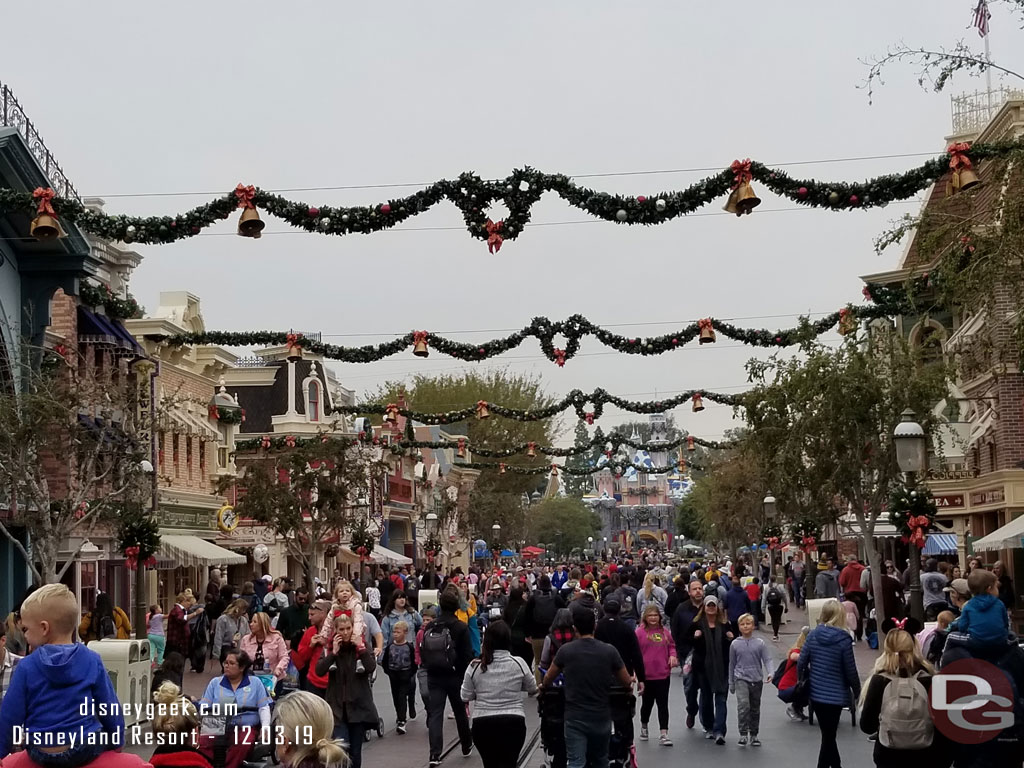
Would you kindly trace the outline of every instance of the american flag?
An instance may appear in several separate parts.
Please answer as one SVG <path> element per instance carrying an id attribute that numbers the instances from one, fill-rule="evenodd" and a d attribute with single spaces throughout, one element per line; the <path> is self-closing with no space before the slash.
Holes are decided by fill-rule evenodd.
<path id="1" fill-rule="evenodd" d="M 991 17 L 987 4 L 987 0 L 979 0 L 974 12 L 973 26 L 978 29 L 979 36 L 984 37 L 989 33 L 989 21 Z"/>

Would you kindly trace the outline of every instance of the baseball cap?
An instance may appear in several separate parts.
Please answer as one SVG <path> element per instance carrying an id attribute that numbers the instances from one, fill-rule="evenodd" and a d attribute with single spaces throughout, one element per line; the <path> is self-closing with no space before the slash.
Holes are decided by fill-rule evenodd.
<path id="1" fill-rule="evenodd" d="M 604 603 L 604 610 L 607 615 L 617 616 L 620 612 L 621 606 L 618 600 L 610 598 Z"/>
<path id="2" fill-rule="evenodd" d="M 943 592 L 949 592 L 954 591 L 961 595 L 970 595 L 970 591 L 967 579 L 961 578 L 953 580 L 950 585 L 944 588 Z"/>
<path id="3" fill-rule="evenodd" d="M 704 598 L 703 605 L 708 606 L 706 605 L 713 604 L 717 606 L 719 605 L 719 598 L 715 595 L 708 595 Z"/>
<path id="4" fill-rule="evenodd" d="M 262 576 L 262 580 L 268 582 L 273 582 L 273 578 L 270 574 L 266 574 Z"/>

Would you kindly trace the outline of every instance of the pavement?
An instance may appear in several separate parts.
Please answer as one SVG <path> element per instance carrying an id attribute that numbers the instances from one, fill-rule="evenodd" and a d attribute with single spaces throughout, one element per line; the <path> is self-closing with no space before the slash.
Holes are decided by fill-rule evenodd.
<path id="1" fill-rule="evenodd" d="M 761 747 L 741 747 L 737 745 L 735 698 L 730 696 L 727 744 L 721 747 L 704 738 L 699 726 L 688 731 L 685 726 L 685 701 L 682 678 L 674 674 L 670 699 L 670 736 L 675 744 L 671 747 L 661 746 L 657 740 L 657 712 L 652 715 L 652 741 L 636 741 L 637 762 L 641 768 L 676 768 L 680 760 L 714 761 L 716 768 L 750 768 L 751 762 L 766 765 L 812 765 L 816 763 L 820 739 L 817 727 L 804 722 L 792 722 L 785 713 L 786 705 L 777 699 L 775 686 L 764 685 L 761 709 Z M 363 748 L 364 761 L 385 760 L 386 764 L 408 768 L 425 768 L 428 761 L 426 714 L 418 706 L 416 719 L 408 721 L 406 734 L 400 735 L 394 730 L 395 716 L 387 677 L 382 673 L 377 675 L 373 688 L 375 704 L 385 723 L 384 738 L 373 735 Z M 858 728 L 852 727 L 850 716 L 844 716 L 839 729 L 839 747 L 845 768 L 868 768 L 872 765 L 872 745 Z M 807 619 L 803 611 L 792 607 L 777 643 L 772 641 L 770 632 L 762 634 L 771 649 L 776 665 L 793 642 Z M 535 749 L 530 749 L 531 738 L 539 726 L 536 703 L 531 699 L 526 703 L 527 721 L 527 745 L 521 758 L 521 768 L 543 768 L 544 754 L 538 741 Z M 466 759 L 457 747 L 455 724 L 446 714 L 445 728 L 446 764 L 454 763 L 465 768 L 483 768 L 476 750 Z M 186 694 L 197 697 L 202 695 L 210 679 L 219 673 L 219 664 L 211 661 L 202 675 L 186 671 L 183 686 Z M 855 656 L 862 680 L 869 675 L 877 654 L 862 642 L 855 646 Z M 129 745 L 128 750 L 148 759 L 153 748 Z M 639 735 L 639 719 L 637 715 L 636 731 Z"/>

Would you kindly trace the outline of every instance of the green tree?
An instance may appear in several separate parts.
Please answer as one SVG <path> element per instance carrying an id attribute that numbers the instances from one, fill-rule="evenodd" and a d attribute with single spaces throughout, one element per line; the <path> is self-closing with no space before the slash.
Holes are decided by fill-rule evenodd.
<path id="1" fill-rule="evenodd" d="M 701 525 L 701 521 L 696 508 L 696 497 L 692 490 L 677 504 L 676 521 L 676 532 L 689 541 L 702 540 L 704 536 L 704 531 Z"/>
<path id="2" fill-rule="evenodd" d="M 697 479 L 692 490 L 684 501 L 685 507 L 700 534 L 697 538 L 735 553 L 740 545 L 759 541 L 764 523 L 762 507 L 765 485 L 756 463 L 746 451 L 736 451 L 713 461 L 703 476 Z"/>
<path id="3" fill-rule="evenodd" d="M 542 547 L 552 543 L 556 544 L 563 553 L 574 549 L 583 549 L 588 547 L 587 538 L 596 535 L 601 529 L 601 520 L 598 514 L 577 498 L 567 497 L 563 498 L 553 497 L 544 500 L 530 509 L 527 520 L 527 541 Z"/>
<path id="4" fill-rule="evenodd" d="M 770 432 L 773 451 L 773 470 L 768 477 L 777 498 L 784 498 L 783 513 L 793 514 L 784 504 L 795 498 L 803 498 L 812 483 L 820 483 L 822 498 L 831 498 L 855 519 L 871 564 L 876 605 L 882 606 L 880 561 L 874 540 L 875 525 L 885 510 L 890 492 L 899 479 L 892 434 L 905 408 L 913 409 L 929 435 L 936 426 L 931 408 L 945 393 L 945 367 L 927 364 L 885 323 L 874 324 L 867 338 L 850 337 L 836 350 L 816 343 L 806 346 L 803 356 L 784 359 L 776 356 L 765 362 L 752 361 L 748 366 L 753 387 L 743 399 L 748 423 L 754 433 Z"/>

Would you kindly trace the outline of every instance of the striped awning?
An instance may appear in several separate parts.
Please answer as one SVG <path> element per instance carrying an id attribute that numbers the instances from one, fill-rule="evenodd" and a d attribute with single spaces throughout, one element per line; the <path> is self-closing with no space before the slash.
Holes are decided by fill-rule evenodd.
<path id="1" fill-rule="evenodd" d="M 946 533 L 933 533 L 928 535 L 923 549 L 921 554 L 928 555 L 956 555 L 958 551 L 958 539 L 956 534 Z"/>
<path id="2" fill-rule="evenodd" d="M 222 565 L 243 565 L 248 561 L 244 554 L 233 552 L 196 536 L 184 535 L 169 535 L 163 534 L 161 538 L 158 559 L 163 560 L 174 560 L 179 567 L 210 567 Z"/>

